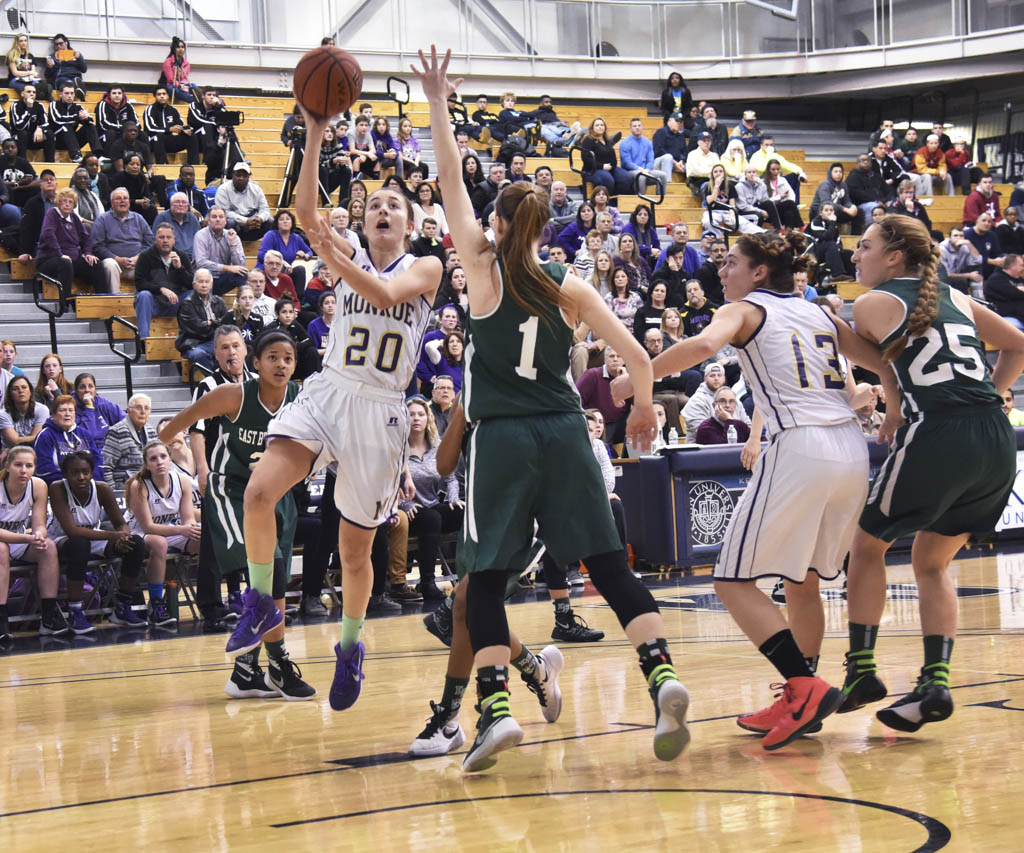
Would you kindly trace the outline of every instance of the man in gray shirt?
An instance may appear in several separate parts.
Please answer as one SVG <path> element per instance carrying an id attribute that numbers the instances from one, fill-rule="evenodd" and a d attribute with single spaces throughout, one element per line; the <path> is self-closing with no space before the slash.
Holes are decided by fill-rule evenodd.
<path id="1" fill-rule="evenodd" d="M 138 255 L 154 244 L 154 236 L 149 226 L 141 215 L 130 210 L 130 199 L 128 191 L 122 187 L 112 191 L 110 199 L 111 209 L 98 217 L 93 225 L 89 235 L 93 253 L 99 258 L 108 281 L 108 293 L 120 293 L 120 281 L 122 277 L 133 279 Z"/>
<path id="2" fill-rule="evenodd" d="M 207 269 L 213 277 L 214 294 L 220 295 L 229 292 L 245 282 L 247 273 L 244 254 L 240 238 L 234 230 L 226 228 L 227 222 L 226 214 L 223 208 L 216 205 L 210 208 L 207 219 L 208 225 L 200 230 L 195 236 L 193 244 L 193 257 L 196 269 Z"/>
<path id="3" fill-rule="evenodd" d="M 154 231 L 161 224 L 168 224 L 173 230 L 175 237 L 175 246 L 179 249 L 192 254 L 195 236 L 202 226 L 198 218 L 190 209 L 188 196 L 182 192 L 177 192 L 170 197 L 170 209 L 160 212 L 156 218 L 153 225 Z"/>
<path id="4" fill-rule="evenodd" d="M 259 185 L 250 181 L 251 169 L 247 163 L 240 161 L 232 168 L 232 179 L 230 183 L 224 183 L 218 188 L 215 199 L 216 204 L 224 209 L 227 216 L 228 227 L 235 230 L 244 242 L 259 240 L 272 226 L 272 215 L 266 197 Z"/>
<path id="5" fill-rule="evenodd" d="M 566 183 L 557 180 L 552 183 L 549 205 L 552 221 L 560 230 L 575 220 L 576 214 L 579 207 L 579 203 L 568 198 Z"/>

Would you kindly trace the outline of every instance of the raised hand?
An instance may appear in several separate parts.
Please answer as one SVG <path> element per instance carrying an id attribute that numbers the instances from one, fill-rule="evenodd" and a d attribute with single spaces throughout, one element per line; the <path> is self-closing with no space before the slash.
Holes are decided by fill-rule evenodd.
<path id="1" fill-rule="evenodd" d="M 429 64 L 423 50 L 419 50 L 418 54 L 422 65 L 422 70 L 411 64 L 410 68 L 419 79 L 428 100 L 435 99 L 444 100 L 462 84 L 464 78 L 458 78 L 453 82 L 448 79 L 447 72 L 451 56 L 451 49 L 447 50 L 442 61 L 439 66 L 436 46 L 431 44 Z"/>

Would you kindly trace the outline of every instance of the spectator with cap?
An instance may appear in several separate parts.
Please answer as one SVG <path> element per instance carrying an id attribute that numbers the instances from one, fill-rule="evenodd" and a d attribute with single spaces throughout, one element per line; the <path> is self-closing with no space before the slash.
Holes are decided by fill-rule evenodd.
<path id="1" fill-rule="evenodd" d="M 681 113 L 676 112 L 670 114 L 666 119 L 664 126 L 655 131 L 652 141 L 655 159 L 655 170 L 663 172 L 669 175 L 678 174 L 685 179 L 685 168 L 687 152 L 689 145 L 689 134 L 683 129 L 683 117 Z"/>
<path id="2" fill-rule="evenodd" d="M 1001 217 L 999 198 L 999 193 L 994 190 L 994 183 L 991 175 L 983 175 L 977 186 L 965 199 L 963 211 L 963 223 L 965 227 L 974 224 L 981 213 L 986 212 L 993 216 L 993 221 L 998 222 Z"/>
<path id="3" fill-rule="evenodd" d="M 154 243 L 153 234 L 146 220 L 139 214 L 130 210 L 130 197 L 127 189 L 120 187 L 111 191 L 111 209 L 100 216 L 94 223 L 90 232 L 90 239 L 94 254 L 101 259 L 102 267 L 107 279 L 106 293 L 119 293 L 121 277 L 133 279 L 138 256 Z"/>
<path id="4" fill-rule="evenodd" d="M 707 132 L 711 138 L 711 150 L 720 157 L 724 152 L 728 143 L 728 133 L 724 124 L 718 121 L 716 108 L 710 104 L 705 104 L 702 109 L 701 116 L 694 125 L 694 132 L 699 140 L 701 133 Z"/>
<path id="5" fill-rule="evenodd" d="M 192 254 L 195 237 L 202 227 L 200 221 L 190 208 L 187 194 L 178 191 L 171 196 L 169 209 L 162 211 L 157 215 L 153 225 L 154 230 L 165 224 L 170 226 L 174 233 L 176 248 Z"/>
<path id="6" fill-rule="evenodd" d="M 917 150 L 913 159 L 913 172 L 917 176 L 918 188 L 918 193 L 922 195 L 932 195 L 934 191 L 934 184 L 936 179 L 943 183 L 945 195 L 954 195 L 954 189 L 952 179 L 948 172 L 945 154 L 939 146 L 939 137 L 931 133 L 926 140 L 926 144 Z"/>
<path id="7" fill-rule="evenodd" d="M 718 153 L 712 150 L 713 139 L 711 134 L 705 129 L 696 133 L 696 147 L 688 153 L 686 163 L 686 175 L 689 186 L 693 195 L 698 197 L 701 193 L 701 188 L 710 177 L 712 168 L 721 162 Z"/>
<path id="8" fill-rule="evenodd" d="M 740 122 L 730 135 L 730 138 L 738 138 L 742 140 L 745 152 L 748 157 L 757 151 L 760 147 L 763 132 L 756 120 L 757 116 L 755 110 L 744 110 Z"/>
<path id="9" fill-rule="evenodd" d="M 658 170 L 655 164 L 655 156 L 652 142 L 643 135 L 643 122 L 639 117 L 630 120 L 630 134 L 620 142 L 619 151 L 623 169 L 630 173 L 631 178 L 635 181 L 640 193 L 646 192 L 648 180 L 654 180 L 660 187 L 663 194 L 670 179 L 670 172 Z"/>
<path id="10" fill-rule="evenodd" d="M 1003 220 L 996 227 L 997 235 L 1002 249 L 1008 253 L 1019 254 L 1024 254 L 1024 227 L 1020 222 L 1019 209 L 1014 206 L 1006 207 Z"/>
<path id="11" fill-rule="evenodd" d="M 251 168 L 244 160 L 233 164 L 231 181 L 223 184 L 216 190 L 215 203 L 225 211 L 228 227 L 235 230 L 243 241 L 259 240 L 272 226 L 272 215 L 265 194 L 259 185 L 251 180 Z"/>

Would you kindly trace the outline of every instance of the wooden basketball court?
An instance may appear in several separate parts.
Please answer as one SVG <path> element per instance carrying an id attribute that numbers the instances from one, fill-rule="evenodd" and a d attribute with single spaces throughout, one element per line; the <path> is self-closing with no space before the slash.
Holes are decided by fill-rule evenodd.
<path id="1" fill-rule="evenodd" d="M 320 694 L 311 702 L 227 699 L 222 690 L 230 671 L 222 635 L 103 645 L 12 656 L 0 665 L 0 714 L 5 731 L 0 789 L 0 850 L 20 851 L 96 844 L 106 849 L 475 850 L 1019 850 L 1018 807 L 1024 791 L 1024 627 L 1024 555 L 986 553 L 954 563 L 963 627 L 953 655 L 954 717 L 909 736 L 886 729 L 867 710 L 827 719 L 823 732 L 769 754 L 732 719 L 769 701 L 774 673 L 721 610 L 706 578 L 656 580 L 677 667 L 691 694 L 692 745 L 674 764 L 655 761 L 651 748 L 653 712 L 633 653 L 617 628 L 613 614 L 590 589 L 574 603 L 579 613 L 609 635 L 597 645 L 562 645 L 564 710 L 557 724 L 545 724 L 533 696 L 513 677 L 513 711 L 527 733 L 524 742 L 483 775 L 462 774 L 461 754 L 415 761 L 405 755 L 442 687 L 447 651 L 423 629 L 418 613 L 368 622 L 364 694 L 352 710 L 335 714 L 327 703 L 338 623 L 291 627 L 286 635 L 290 650 Z M 890 570 L 891 598 L 879 643 L 879 663 L 891 696 L 910 690 L 921 662 L 916 595 L 909 567 Z M 544 593 L 529 593 L 530 602 L 509 606 L 510 622 L 535 652 L 546 644 L 553 613 Z M 837 589 L 827 592 L 827 632 L 820 674 L 840 684 L 846 625 L 845 607 Z M 470 741 L 476 716 L 467 700 L 460 718 Z"/>

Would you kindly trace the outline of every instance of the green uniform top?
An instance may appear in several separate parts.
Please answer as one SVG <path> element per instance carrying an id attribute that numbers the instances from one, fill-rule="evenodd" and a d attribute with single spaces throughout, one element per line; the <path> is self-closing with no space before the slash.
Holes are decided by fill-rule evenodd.
<path id="1" fill-rule="evenodd" d="M 464 406 L 468 423 L 474 423 L 485 418 L 532 415 L 559 412 L 582 412 L 579 394 L 569 378 L 569 352 L 573 343 L 573 330 L 569 328 L 556 305 L 544 307 L 544 317 L 529 314 L 504 289 L 505 272 L 499 258 L 498 267 L 502 283 L 500 302 L 495 310 L 483 318 L 470 313 L 467 325 L 468 341 L 465 352 L 464 389 Z M 560 287 L 567 272 L 567 266 L 546 261 L 541 267 Z"/>
<path id="2" fill-rule="evenodd" d="M 222 426 L 217 442 L 211 455 L 211 471 L 238 480 L 247 481 L 252 471 L 265 449 L 267 427 L 276 412 L 270 412 L 259 399 L 259 380 L 255 378 L 241 383 L 242 403 L 235 418 L 224 417 L 221 421 Z M 294 400 L 298 393 L 297 383 L 289 382 L 282 405 Z"/>
<path id="3" fill-rule="evenodd" d="M 1001 405 L 1001 399 L 990 377 L 982 345 L 972 319 L 956 306 L 951 297 L 949 286 L 940 282 L 938 286 L 939 300 L 938 312 L 932 324 L 924 334 L 911 338 L 904 351 L 893 364 L 902 391 L 904 416 L 909 420 L 922 412 L 937 413 L 962 408 Z M 908 316 L 916 306 L 919 280 L 899 277 L 879 285 L 873 290 L 888 293 L 903 302 Z M 882 350 L 906 332 L 905 320 L 880 343 Z"/>

